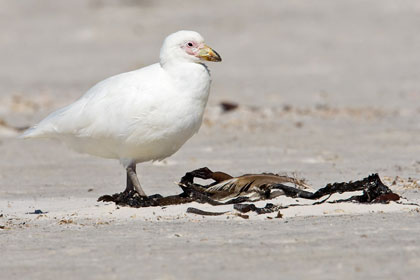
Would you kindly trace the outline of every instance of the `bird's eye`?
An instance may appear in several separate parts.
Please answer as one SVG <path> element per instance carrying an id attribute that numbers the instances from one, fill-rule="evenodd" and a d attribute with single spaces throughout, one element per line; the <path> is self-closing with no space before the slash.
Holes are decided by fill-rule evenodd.
<path id="1" fill-rule="evenodd" d="M 190 47 L 194 46 L 193 45 L 193 43 L 191 42 L 189 42 L 186 44 Z"/>

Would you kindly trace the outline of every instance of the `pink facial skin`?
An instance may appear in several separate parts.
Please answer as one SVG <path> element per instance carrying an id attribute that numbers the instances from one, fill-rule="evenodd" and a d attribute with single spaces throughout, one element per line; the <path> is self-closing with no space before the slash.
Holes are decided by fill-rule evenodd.
<path id="1" fill-rule="evenodd" d="M 202 43 L 199 44 L 199 43 L 192 41 L 188 41 L 181 47 L 190 55 L 197 56 L 200 50 L 200 49 L 204 47 L 204 44 Z"/>

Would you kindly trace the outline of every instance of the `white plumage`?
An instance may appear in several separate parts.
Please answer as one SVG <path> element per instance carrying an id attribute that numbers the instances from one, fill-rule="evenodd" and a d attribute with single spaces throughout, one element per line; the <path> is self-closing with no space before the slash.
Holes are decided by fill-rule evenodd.
<path id="1" fill-rule="evenodd" d="M 200 128 L 209 93 L 211 79 L 209 71 L 202 61 L 221 61 L 220 56 L 205 44 L 200 34 L 192 31 L 179 31 L 168 36 L 165 40 L 160 53 L 160 62 L 137 70 L 113 76 L 98 83 L 76 102 L 51 114 L 37 125 L 26 132 L 22 138 L 46 137 L 59 139 L 77 151 L 105 158 L 119 159 L 127 171 L 128 176 L 127 185 L 128 190 L 133 189 L 129 181 L 130 179 L 138 191 L 144 195 L 141 188 L 129 174 L 137 163 L 153 160 L 161 160 L 173 154 Z"/>

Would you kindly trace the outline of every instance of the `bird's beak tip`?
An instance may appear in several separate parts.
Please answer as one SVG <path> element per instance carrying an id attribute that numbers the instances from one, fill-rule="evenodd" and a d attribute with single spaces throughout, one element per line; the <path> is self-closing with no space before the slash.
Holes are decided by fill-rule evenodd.
<path id="1" fill-rule="evenodd" d="M 219 62 L 223 61 L 222 60 L 222 59 L 218 53 L 207 45 L 206 45 L 200 50 L 199 54 L 199 58 L 206 61 Z"/>

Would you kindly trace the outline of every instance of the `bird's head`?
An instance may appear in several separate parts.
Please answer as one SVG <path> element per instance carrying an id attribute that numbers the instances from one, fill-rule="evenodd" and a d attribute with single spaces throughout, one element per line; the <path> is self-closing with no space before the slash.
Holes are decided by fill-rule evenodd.
<path id="1" fill-rule="evenodd" d="M 165 64 L 171 62 L 196 62 L 209 61 L 218 62 L 222 60 L 219 54 L 211 48 L 205 44 L 203 37 L 199 33 L 192 31 L 178 31 L 166 37 L 162 46 L 160 53 L 160 58 L 161 64 Z"/>

